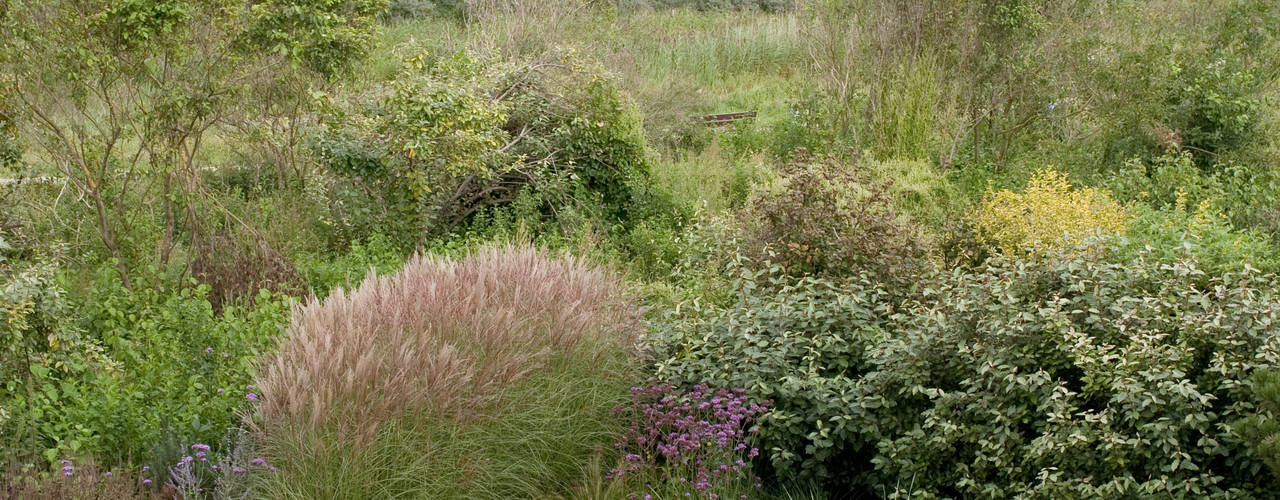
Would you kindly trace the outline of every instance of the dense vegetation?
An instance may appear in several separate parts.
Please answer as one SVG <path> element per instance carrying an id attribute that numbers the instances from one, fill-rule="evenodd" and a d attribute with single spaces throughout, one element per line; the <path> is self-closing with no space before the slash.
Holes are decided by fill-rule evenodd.
<path id="1" fill-rule="evenodd" d="M 0 496 L 19 498 L 1277 498 L 1280 481 L 1280 4 L 1270 1 L 942 0 L 54 0 L 0 3 Z M 757 114 L 723 127 L 707 127 L 698 116 L 741 111 Z"/>

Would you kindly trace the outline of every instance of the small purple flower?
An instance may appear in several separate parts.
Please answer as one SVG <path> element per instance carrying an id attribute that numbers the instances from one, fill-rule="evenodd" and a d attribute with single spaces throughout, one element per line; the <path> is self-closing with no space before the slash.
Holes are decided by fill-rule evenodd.
<path id="1" fill-rule="evenodd" d="M 152 481 L 149 479 L 144 479 L 142 482 L 143 485 L 148 485 L 152 484 Z"/>
<path id="2" fill-rule="evenodd" d="M 246 398 L 250 401 L 257 401 L 258 399 L 258 395 L 252 392 L 246 394 Z"/>
<path id="3" fill-rule="evenodd" d="M 224 391 L 224 389 L 222 388 L 218 388 L 216 392 L 219 394 L 223 393 Z"/>
<path id="4" fill-rule="evenodd" d="M 109 477 L 113 474 L 109 471 L 108 471 L 104 473 L 105 478 L 106 477 Z"/>
<path id="5" fill-rule="evenodd" d="M 204 350 L 206 354 L 210 354 L 214 353 L 214 349 L 212 347 L 208 347 Z"/>
<path id="6" fill-rule="evenodd" d="M 250 461 L 251 465 L 266 466 L 267 464 L 265 460 L 266 459 L 261 458 L 256 458 Z"/>
<path id="7" fill-rule="evenodd" d="M 238 467 L 233 467 L 232 472 L 236 474 L 240 474 L 244 473 L 244 469 L 240 467 L 236 466 Z"/>

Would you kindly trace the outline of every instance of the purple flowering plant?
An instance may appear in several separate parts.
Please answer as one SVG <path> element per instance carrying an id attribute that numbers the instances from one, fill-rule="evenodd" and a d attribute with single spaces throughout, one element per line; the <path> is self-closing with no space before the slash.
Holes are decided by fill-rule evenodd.
<path id="1" fill-rule="evenodd" d="M 246 430 L 240 428 L 228 437 L 220 452 L 206 444 L 198 443 L 185 447 L 183 457 L 167 468 L 168 476 L 166 483 L 173 486 L 182 498 L 250 498 L 254 496 L 250 474 L 275 473 L 276 468 L 254 452 L 254 442 Z"/>
<path id="2" fill-rule="evenodd" d="M 759 455 L 759 450 L 751 444 L 758 430 L 752 420 L 768 410 L 765 406 L 750 402 L 743 389 L 711 389 L 701 384 L 687 391 L 679 391 L 668 383 L 645 387 L 632 387 L 630 405 L 615 408 L 615 412 L 629 417 L 630 423 L 625 434 L 614 444 L 623 455 L 621 465 L 608 473 L 611 479 L 644 482 L 646 490 L 665 497 L 722 499 L 745 497 L 745 491 L 760 487 L 759 478 L 752 475 L 750 461 Z M 642 499 L 649 493 L 638 493 L 631 496 Z"/>

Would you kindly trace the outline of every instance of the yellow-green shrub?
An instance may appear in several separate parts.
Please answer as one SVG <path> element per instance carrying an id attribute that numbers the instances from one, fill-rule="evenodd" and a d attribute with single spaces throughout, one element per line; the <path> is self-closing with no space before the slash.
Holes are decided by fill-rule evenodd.
<path id="1" fill-rule="evenodd" d="M 1125 231 L 1131 218 L 1125 207 L 1114 200 L 1107 191 L 1093 188 L 1073 188 L 1065 175 L 1050 167 L 1034 174 L 1021 193 L 1004 190 L 997 192 L 988 191 L 974 215 L 977 228 L 986 240 L 1009 254 L 1024 252 L 1037 253 L 1046 250 L 1081 244 L 1086 238 L 1096 235 L 1121 233 Z"/>

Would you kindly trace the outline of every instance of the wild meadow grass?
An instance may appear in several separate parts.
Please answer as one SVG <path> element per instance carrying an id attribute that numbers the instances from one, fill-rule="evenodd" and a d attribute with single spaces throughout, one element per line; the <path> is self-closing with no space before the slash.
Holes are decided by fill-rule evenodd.
<path id="1" fill-rule="evenodd" d="M 287 341 L 262 370 L 257 418 L 265 437 L 264 452 L 272 461 L 291 465 L 267 481 L 266 496 L 278 498 L 357 498 L 406 496 L 418 498 L 514 498 L 572 489 L 590 455 L 607 449 L 621 428 L 608 412 L 625 398 L 637 313 L 610 274 L 573 257 L 548 255 L 528 247 L 485 247 L 460 258 L 414 256 L 397 275 L 370 276 L 354 291 L 335 290 L 324 301 L 314 300 L 296 310 Z"/>

